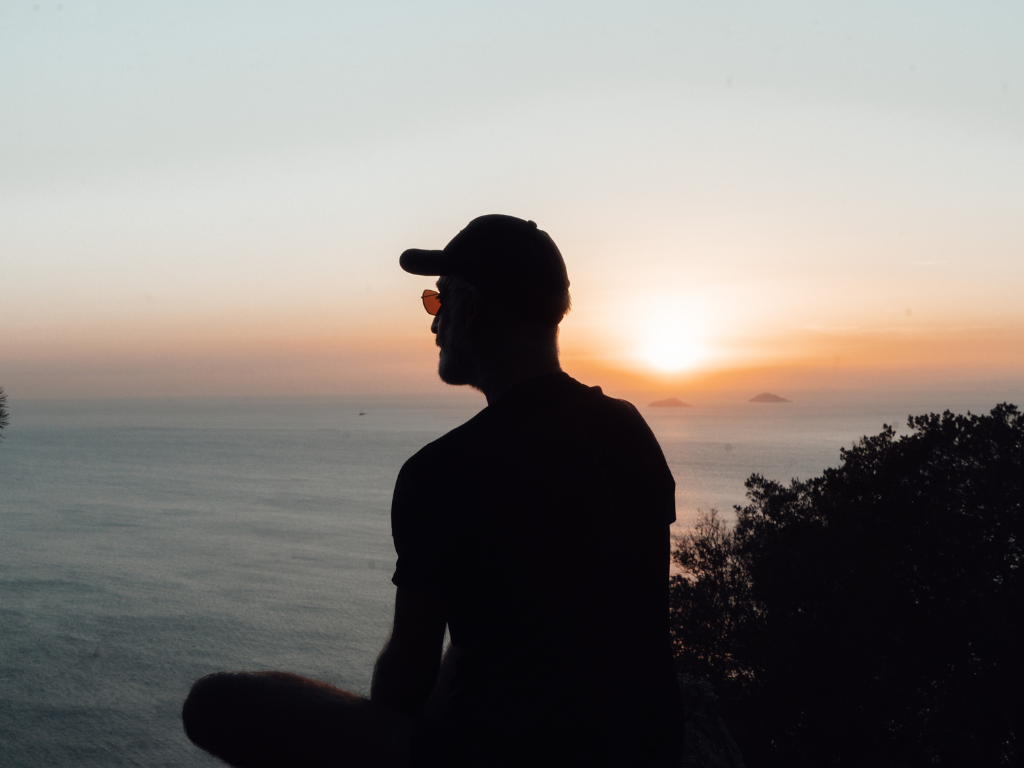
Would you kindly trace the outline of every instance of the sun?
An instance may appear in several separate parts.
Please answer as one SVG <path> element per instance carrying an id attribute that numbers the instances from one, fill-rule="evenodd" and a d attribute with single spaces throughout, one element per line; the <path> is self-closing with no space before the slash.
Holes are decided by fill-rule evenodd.
<path id="1" fill-rule="evenodd" d="M 609 338 L 617 348 L 615 356 L 624 367 L 636 374 L 645 375 L 657 374 L 666 375 L 688 374 L 713 367 L 722 359 L 718 341 L 721 334 L 718 310 L 707 296 L 698 296 L 669 289 L 660 292 L 642 291 L 631 292 L 607 317 Z"/>
<path id="2" fill-rule="evenodd" d="M 650 330 L 641 350 L 641 358 L 649 365 L 657 370 L 668 373 L 678 372 L 691 369 L 698 365 L 706 356 L 703 346 L 695 336 L 685 328 L 672 324 Z"/>

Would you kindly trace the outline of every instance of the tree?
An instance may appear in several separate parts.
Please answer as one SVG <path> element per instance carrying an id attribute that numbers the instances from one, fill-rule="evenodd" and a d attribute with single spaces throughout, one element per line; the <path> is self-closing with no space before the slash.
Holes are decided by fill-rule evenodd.
<path id="1" fill-rule="evenodd" d="M 784 485 L 753 474 L 746 483 L 749 505 L 737 509 L 737 525 L 730 531 L 713 511 L 704 515 L 693 532 L 682 538 L 672 557 L 683 572 L 671 579 L 673 641 L 679 670 L 718 684 L 728 722 L 750 766 L 1024 766 L 1024 508 L 1024 418 L 1015 406 L 1003 404 L 987 415 L 933 414 L 909 418 L 910 434 L 897 438 L 891 426 L 841 453 L 841 464 L 812 479 Z"/>
<path id="2" fill-rule="evenodd" d="M 3 430 L 9 423 L 9 414 L 6 407 L 7 397 L 2 387 L 0 387 L 0 432 L 1 434 Z M 0 440 L 4 436 L 0 434 Z"/>

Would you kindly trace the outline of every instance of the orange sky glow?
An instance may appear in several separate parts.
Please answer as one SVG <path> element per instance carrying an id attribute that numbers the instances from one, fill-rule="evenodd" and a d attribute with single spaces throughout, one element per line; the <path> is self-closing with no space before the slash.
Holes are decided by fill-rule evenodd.
<path id="1" fill-rule="evenodd" d="M 533 219 L 560 244 L 572 280 L 573 307 L 560 332 L 564 367 L 580 379 L 632 397 L 756 391 L 989 386 L 1011 395 L 1024 383 L 1024 54 L 1017 37 L 1024 11 L 1012 4 L 880 4 L 872 12 L 741 2 L 730 9 L 673 3 L 536 6 L 544 25 L 473 4 L 445 16 L 428 4 L 403 6 L 402 14 L 310 0 L 300 11 L 268 6 L 237 15 L 225 5 L 187 1 L 150 7 L 119 3 L 6 11 L 0 34 L 0 83 L 6 117 L 0 128 L 0 383 L 12 398 L 444 393 L 419 293 L 433 281 L 401 273 L 397 256 L 408 247 L 440 248 L 474 216 L 498 212 Z"/>

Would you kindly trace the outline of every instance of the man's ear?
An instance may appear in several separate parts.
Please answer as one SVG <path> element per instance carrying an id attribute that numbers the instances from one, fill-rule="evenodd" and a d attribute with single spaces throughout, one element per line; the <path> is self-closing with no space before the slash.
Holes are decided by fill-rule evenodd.
<path id="1" fill-rule="evenodd" d="M 466 291 L 468 298 L 464 308 L 464 316 L 467 329 L 474 329 L 482 320 L 484 311 L 483 303 L 483 299 L 477 287 L 469 286 Z"/>

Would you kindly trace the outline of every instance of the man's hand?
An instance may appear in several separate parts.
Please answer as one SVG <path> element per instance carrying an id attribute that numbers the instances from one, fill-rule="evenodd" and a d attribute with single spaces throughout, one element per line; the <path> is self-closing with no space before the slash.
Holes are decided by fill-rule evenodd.
<path id="1" fill-rule="evenodd" d="M 420 711 L 429 698 L 437 680 L 441 657 L 442 646 L 447 619 L 440 601 L 427 592 L 398 588 L 393 629 L 375 664 L 371 688 L 371 700 L 397 710 L 412 714 Z"/>

